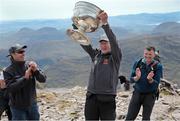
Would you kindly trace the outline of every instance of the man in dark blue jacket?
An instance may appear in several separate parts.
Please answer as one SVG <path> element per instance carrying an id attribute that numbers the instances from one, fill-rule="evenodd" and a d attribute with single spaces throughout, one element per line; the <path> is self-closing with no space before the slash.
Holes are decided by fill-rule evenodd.
<path id="1" fill-rule="evenodd" d="M 27 46 L 23 46 L 18 44 L 13 46 L 9 49 L 9 55 L 7 56 L 10 56 L 11 63 L 4 71 L 4 77 L 7 87 L 6 86 L 8 93 L 9 99 L 9 103 L 12 114 L 12 120 L 39 120 L 39 114 L 36 97 L 36 80 L 38 80 L 40 82 L 44 82 L 46 81 L 46 77 L 38 67 L 36 63 L 32 61 L 27 63 L 25 60 L 25 48 L 27 48 Z"/>
<path id="2" fill-rule="evenodd" d="M 98 17 L 99 17 L 103 24 L 102 28 L 103 28 L 106 34 L 107 35 L 102 35 L 99 41 L 100 49 L 101 50 L 93 49 L 91 45 L 81 45 L 86 52 L 90 55 L 92 62 L 91 70 L 88 87 L 87 92 L 85 107 L 85 116 L 86 120 L 115 120 L 116 116 L 116 105 L 115 100 L 117 88 L 118 80 L 118 73 L 119 71 L 122 54 L 121 53 L 121 49 L 120 49 L 115 36 L 107 22 L 108 17 L 106 13 L 102 12 Z"/>
<path id="3" fill-rule="evenodd" d="M 127 120 L 135 120 L 138 114 L 141 107 L 142 106 L 143 106 L 143 110 L 142 115 L 143 119 L 141 120 L 150 120 L 151 113 L 156 99 L 156 95 L 161 76 L 163 72 L 162 65 L 158 62 L 154 60 L 155 54 L 155 48 L 150 46 L 144 49 L 144 58 L 139 60 L 140 61 L 136 61 L 133 67 L 131 76 L 130 81 L 131 79 L 131 83 L 135 83 L 134 87 L 134 91 L 129 105 L 128 112 L 126 119 Z"/>

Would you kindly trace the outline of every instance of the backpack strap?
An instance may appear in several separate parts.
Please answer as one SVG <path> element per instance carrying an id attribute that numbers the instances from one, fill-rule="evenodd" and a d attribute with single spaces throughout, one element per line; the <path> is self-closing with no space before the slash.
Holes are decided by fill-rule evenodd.
<path id="1" fill-rule="evenodd" d="M 136 68 L 142 68 L 142 59 L 144 58 L 140 58 L 137 63 Z"/>
<path id="2" fill-rule="evenodd" d="M 154 61 L 151 65 L 151 69 L 152 71 L 156 71 L 157 67 L 157 65 L 159 62 L 158 61 Z M 136 68 L 142 68 L 142 62 L 143 58 L 141 58 L 137 63 Z"/>
<path id="3" fill-rule="evenodd" d="M 152 64 L 151 65 L 151 70 L 155 72 L 157 68 L 157 64 L 160 62 L 156 61 Z"/>
<path id="4" fill-rule="evenodd" d="M 157 69 L 157 64 L 161 62 L 156 61 L 151 65 L 151 69 L 155 74 Z M 159 99 L 160 89 L 160 85 L 158 85 L 158 86 L 155 93 L 156 99 L 157 101 Z"/>

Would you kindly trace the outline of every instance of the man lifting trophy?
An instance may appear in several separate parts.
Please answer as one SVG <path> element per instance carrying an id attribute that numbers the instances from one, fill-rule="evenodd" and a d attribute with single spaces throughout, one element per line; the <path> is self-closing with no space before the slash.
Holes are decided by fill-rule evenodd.
<path id="1" fill-rule="evenodd" d="M 69 29 L 68 28 L 67 33 L 71 38 L 73 40 L 80 43 L 81 47 L 88 53 L 91 58 L 92 63 L 88 86 L 86 96 L 85 111 L 84 109 L 85 115 L 85 119 L 88 120 L 115 120 L 116 116 L 116 104 L 115 99 L 117 91 L 118 78 L 118 74 L 122 55 L 116 37 L 112 31 L 108 23 L 108 17 L 107 13 L 103 11 L 98 7 L 90 3 L 82 1 L 76 3 L 74 10 L 74 14 L 72 18 L 73 24 L 73 28 L 75 29 Z M 105 34 L 101 35 L 99 41 L 99 45 L 100 49 L 93 49 L 91 43 L 89 39 L 85 34 L 87 32 L 93 32 L 99 28 L 101 26 L 104 30 Z"/>

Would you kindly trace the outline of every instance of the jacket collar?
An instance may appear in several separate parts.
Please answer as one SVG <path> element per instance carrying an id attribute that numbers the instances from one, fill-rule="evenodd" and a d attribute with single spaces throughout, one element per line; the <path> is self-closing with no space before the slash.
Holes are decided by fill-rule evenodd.
<path id="1" fill-rule="evenodd" d="M 16 61 L 12 59 L 11 61 L 12 65 L 18 66 L 19 67 L 23 67 L 25 65 L 25 61 Z"/>
<path id="2" fill-rule="evenodd" d="M 154 58 L 150 64 L 147 64 L 145 58 L 143 58 L 142 61 L 142 63 L 147 65 L 151 65 L 155 62 Z"/>
<path id="3" fill-rule="evenodd" d="M 107 56 L 111 55 L 111 52 L 106 53 L 102 53 L 101 51 L 101 55 L 103 56 Z"/>

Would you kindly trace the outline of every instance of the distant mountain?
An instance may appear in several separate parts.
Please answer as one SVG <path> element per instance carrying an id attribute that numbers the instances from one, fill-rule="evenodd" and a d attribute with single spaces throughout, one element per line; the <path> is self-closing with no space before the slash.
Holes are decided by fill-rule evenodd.
<path id="1" fill-rule="evenodd" d="M 25 27 L 23 29 L 22 27 L 19 31 L 15 32 L 11 32 L 10 34 L 5 33 L 1 33 L 0 36 L 1 36 L 0 41 L 1 43 L 0 48 L 5 48 L 12 45 L 12 43 L 28 43 L 39 42 L 43 41 L 44 43 L 44 41 L 57 40 L 61 41 L 69 39 L 66 34 L 65 30 L 57 30 L 56 28 L 50 27 L 45 27 L 35 30 Z"/>
<path id="2" fill-rule="evenodd" d="M 6 64 L 6 67 L 9 63 L 9 61 L 7 57 L 6 56 L 8 55 L 8 51 L 4 49 L 0 49 L 0 59 L 1 57 L 0 62 L 0 68 L 3 68 Z"/>
<path id="3" fill-rule="evenodd" d="M 66 38 L 65 33 L 64 31 L 58 30 L 56 28 L 50 27 L 44 27 L 37 30 L 33 30 L 28 28 L 23 28 L 18 31 L 18 32 L 11 36 L 13 38 L 17 40 L 32 41 L 42 41 L 57 40 L 62 40 Z"/>
<path id="4" fill-rule="evenodd" d="M 79 45 L 80 44 L 75 43 L 68 39 L 66 40 L 51 40 L 50 41 L 48 37 L 47 40 L 38 41 L 32 40 L 28 40 L 23 43 L 28 45 L 27 54 L 28 60 L 36 60 L 40 66 L 46 73 L 48 77 L 47 87 L 57 87 L 61 86 L 62 87 L 71 85 L 82 85 L 80 86 L 86 85 L 88 80 L 90 69 L 90 59 L 87 54 Z M 143 56 L 143 48 L 148 45 L 152 45 L 159 49 L 162 63 L 164 66 L 164 77 L 170 80 L 174 81 L 180 85 L 179 81 L 180 75 L 180 64 L 179 66 L 180 58 L 179 54 L 180 50 L 180 34 L 176 35 L 172 34 L 165 35 L 167 34 L 146 34 L 127 36 L 123 38 L 119 35 L 121 29 L 116 28 L 112 30 L 116 33 L 119 45 L 122 48 L 123 56 L 121 64 L 121 69 L 120 73 L 129 77 L 130 72 L 134 61 Z M 7 49 L 0 49 L 0 65 L 7 66 L 9 62 L 7 57 L 5 57 L 8 53 Z M 22 33 L 26 33 L 26 31 L 40 32 L 45 33 L 44 29 L 34 30 L 24 28 L 19 31 L 15 34 L 17 35 L 22 32 Z M 91 38 L 98 39 L 99 35 L 97 33 L 87 34 Z M 98 47 L 98 42 L 93 39 L 92 43 L 94 47 Z M 58 30 L 51 28 L 47 29 L 47 31 L 51 30 L 56 33 Z M 21 41 L 15 41 L 19 43 Z M 102 31 L 97 31 L 100 33 Z M 162 28 L 165 29 L 167 28 Z"/>
<path id="5" fill-rule="evenodd" d="M 123 27 L 128 28 L 134 31 L 148 31 L 148 32 L 156 25 L 158 25 L 162 23 L 171 21 L 176 22 L 180 21 L 180 11 L 176 12 L 167 13 L 163 13 L 155 14 L 157 13 L 151 14 L 145 13 L 139 14 L 135 14 L 125 15 L 115 16 L 109 17 L 109 19 L 111 26 L 119 27 Z M 67 18 L 69 19 L 56 19 L 40 20 L 24 20 L 6 21 L 1 21 L 0 24 L 0 33 L 15 31 L 25 27 L 33 29 L 38 29 L 46 26 L 51 27 L 53 27 L 59 29 L 64 29 L 71 28 L 71 24 L 72 24 L 71 18 Z"/>
<path id="6" fill-rule="evenodd" d="M 33 45 L 34 41 L 36 43 L 40 42 L 56 40 L 61 41 L 69 41 L 70 38 L 68 37 L 66 33 L 66 29 L 63 29 L 59 30 L 53 27 L 46 27 L 40 28 L 36 30 L 25 27 L 23 28 L 22 28 L 16 32 L 5 33 L 1 33 L 0 36 L 1 36 L 0 41 L 1 43 L 0 48 L 5 48 L 10 46 L 12 42 L 13 43 L 29 43 L 27 44 L 32 43 Z M 112 28 L 118 36 L 119 37 L 124 37 L 128 36 L 133 35 L 133 33 L 123 28 L 119 27 L 112 27 Z M 86 33 L 87 36 L 90 36 L 90 38 L 93 42 L 94 41 L 98 39 L 99 39 L 100 35 L 103 34 L 103 30 L 102 29 L 98 29 L 96 32 L 92 33 Z"/>
<path id="7" fill-rule="evenodd" d="M 11 23 L 0 24 L 1 31 L 0 36 L 0 66 L 7 66 L 9 63 L 8 59 L 6 56 L 8 52 L 8 48 L 15 43 L 19 43 L 28 45 L 27 52 L 27 59 L 37 61 L 40 66 L 46 73 L 48 78 L 47 85 L 49 87 L 58 87 L 78 85 L 82 86 L 87 84 L 88 79 L 90 70 L 90 59 L 87 53 L 76 43 L 71 41 L 69 37 L 66 34 L 66 24 L 71 27 L 71 21 L 67 22 L 67 24 L 65 19 L 63 23 L 53 24 L 57 20 L 53 21 L 49 20 L 47 22 L 39 20 L 37 23 L 37 21 L 19 22 Z M 119 16 L 110 18 L 110 24 L 114 33 L 115 33 L 119 44 L 122 49 L 123 55 L 120 74 L 122 74 L 129 77 L 133 62 L 142 56 L 144 47 L 148 45 L 152 45 L 159 49 L 162 62 L 164 66 L 164 77 L 168 79 L 174 81 L 180 85 L 179 79 L 180 77 L 180 54 L 179 56 L 180 48 L 180 34 L 179 23 L 176 21 L 180 21 L 179 16 L 180 11 L 176 13 L 160 14 L 143 14 L 123 16 Z M 98 29 L 97 31 L 92 33 L 88 33 L 87 35 L 92 41 L 93 47 L 98 47 L 99 36 L 104 33 L 102 29 Z M 1 26 L 7 26 L 7 30 L 12 30 L 11 32 L 7 32 L 6 30 L 2 30 Z M 51 23 L 50 27 L 48 25 Z M 122 20 L 118 18 L 122 18 Z M 147 25 L 152 24 L 154 25 Z"/>
<path id="8" fill-rule="evenodd" d="M 10 21 L 0 21 L 0 33 L 16 31 L 22 28 L 27 27 L 25 28 L 38 29 L 44 27 L 53 27 L 58 29 L 62 29 L 70 27 L 71 26 L 70 22 L 71 24 L 71 19 L 41 19 L 39 20 L 16 20 L 12 21 L 14 20 Z"/>
<path id="9" fill-rule="evenodd" d="M 174 22 L 165 22 L 167 23 L 163 23 L 157 26 L 152 32 L 154 34 L 159 34 L 170 35 L 174 34 L 175 35 L 179 35 L 180 29 L 180 23 Z"/>
<path id="10" fill-rule="evenodd" d="M 116 16 L 111 18 L 110 21 L 116 25 L 121 25 L 119 24 L 126 25 L 134 25 L 132 24 L 139 25 L 157 25 L 161 23 L 172 21 L 176 22 L 180 20 L 180 12 L 174 12 L 170 13 L 161 13 L 155 14 L 157 13 L 151 14 L 146 13 L 136 14 L 132 15 L 131 13 L 130 15 Z"/>

